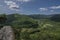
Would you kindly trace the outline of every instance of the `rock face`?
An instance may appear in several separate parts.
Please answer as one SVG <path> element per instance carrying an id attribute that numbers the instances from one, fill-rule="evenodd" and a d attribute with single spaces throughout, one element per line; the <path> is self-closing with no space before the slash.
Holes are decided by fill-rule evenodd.
<path id="1" fill-rule="evenodd" d="M 14 34 L 12 29 L 11 26 L 4 26 L 4 27 L 0 29 L 0 40 L 14 40 Z"/>

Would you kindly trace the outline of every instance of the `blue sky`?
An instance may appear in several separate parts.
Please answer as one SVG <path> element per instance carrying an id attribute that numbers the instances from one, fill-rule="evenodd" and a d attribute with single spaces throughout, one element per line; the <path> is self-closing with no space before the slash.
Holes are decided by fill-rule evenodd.
<path id="1" fill-rule="evenodd" d="M 59 14 L 60 12 L 60 0 L 0 0 L 0 13 L 4 13 L 9 14 L 14 13 L 27 14 Z"/>

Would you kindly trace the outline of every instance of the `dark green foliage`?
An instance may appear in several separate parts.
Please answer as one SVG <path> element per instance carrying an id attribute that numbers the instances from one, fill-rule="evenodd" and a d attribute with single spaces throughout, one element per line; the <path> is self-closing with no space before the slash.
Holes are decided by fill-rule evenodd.
<path id="1" fill-rule="evenodd" d="M 0 24 L 4 23 L 3 24 L 5 23 L 7 19 L 6 15 L 0 15 Z"/>
<path id="2" fill-rule="evenodd" d="M 34 29 L 36 30 L 32 30 L 30 33 L 30 34 L 34 34 L 40 32 L 40 30 L 38 29 Z"/>
<path id="3" fill-rule="evenodd" d="M 6 24 L 7 18 L 5 14 L 1 14 L 3 15 L 0 15 L 0 28 L 1 28 Z"/>

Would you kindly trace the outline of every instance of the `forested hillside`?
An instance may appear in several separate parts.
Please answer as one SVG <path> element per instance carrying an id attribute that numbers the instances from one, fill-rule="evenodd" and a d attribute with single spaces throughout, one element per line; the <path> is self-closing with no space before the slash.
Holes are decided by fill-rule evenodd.
<path id="1" fill-rule="evenodd" d="M 43 15 L 43 16 L 42 15 L 41 16 L 39 15 L 39 16 L 36 16 L 36 15 L 33 16 L 33 15 L 9 14 L 9 15 L 6 15 L 4 14 L 4 15 L 0 15 L 0 17 L 3 17 L 3 19 L 5 18 L 7 20 L 5 20 L 6 22 L 2 22 L 2 23 L 0 23 L 0 26 L 2 25 L 3 26 L 7 25 L 7 26 L 12 26 L 13 29 L 15 34 L 15 38 L 16 40 L 60 40 L 60 16 L 57 16 L 57 15 L 50 15 L 50 16 L 48 15 L 46 16 L 46 15 Z M 60 15 L 59 13 L 58 15 Z M 2 28 L 1 26 L 0 28 Z M 1 18 L 0 18 L 1 19 Z M 55 19 L 56 18 L 56 19 Z M 4 21 L 4 20 L 3 20 Z M 1 22 L 1 21 L 0 22 Z"/>

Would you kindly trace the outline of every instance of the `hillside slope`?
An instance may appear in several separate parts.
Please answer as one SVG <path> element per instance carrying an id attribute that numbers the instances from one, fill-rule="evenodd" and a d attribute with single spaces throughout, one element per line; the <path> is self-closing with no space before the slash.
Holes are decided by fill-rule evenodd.
<path id="1" fill-rule="evenodd" d="M 11 15 L 7 15 L 7 20 L 6 23 L 3 24 L 12 26 L 13 29 L 14 30 L 15 38 L 16 40 L 60 40 L 60 22 L 54 21 L 54 20 L 51 20 L 52 17 L 54 19 L 54 16 L 52 16 L 51 18 L 49 17 L 48 19 L 47 18 L 40 19 L 38 18 L 38 20 L 36 18 L 34 19 L 34 18 L 29 17 L 29 15 L 27 16 L 27 15 L 11 14 Z M 55 19 L 55 20 L 57 20 Z M 58 17 L 57 17 L 58 18 Z M 59 19 L 58 20 L 59 20 Z"/>

